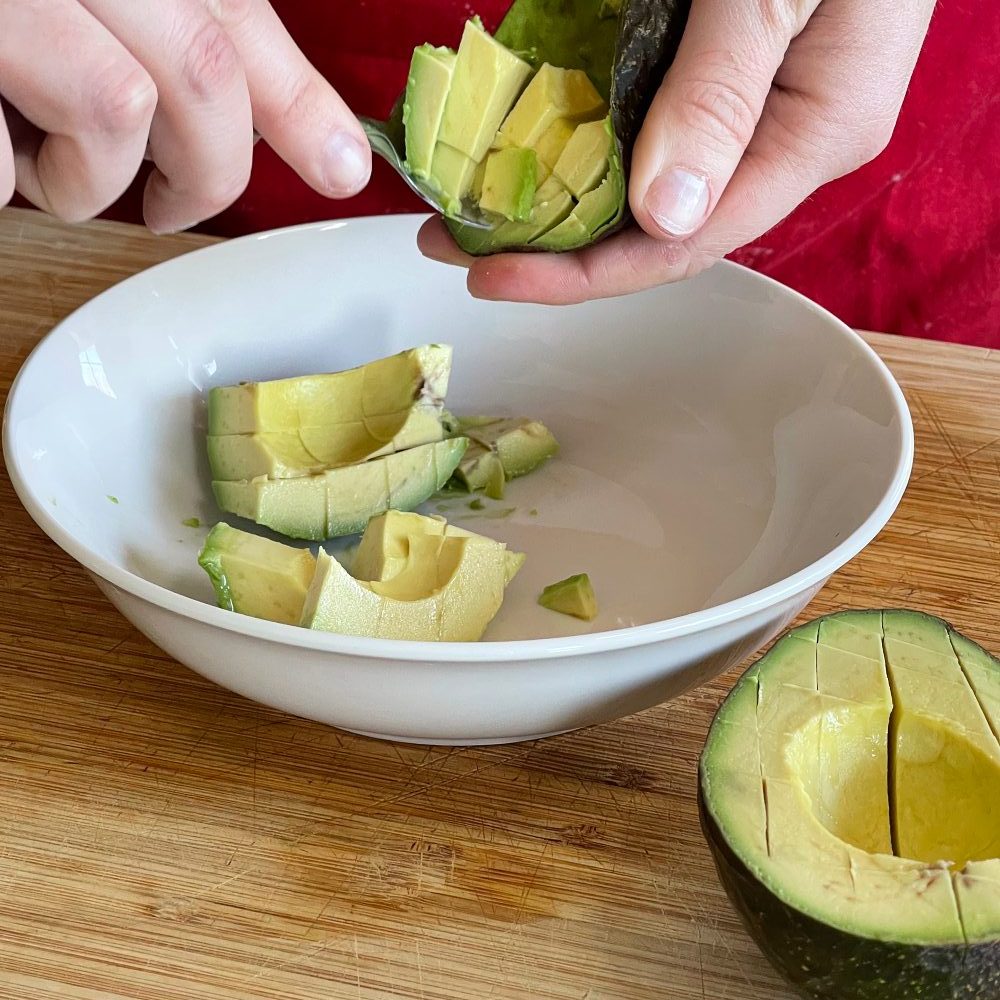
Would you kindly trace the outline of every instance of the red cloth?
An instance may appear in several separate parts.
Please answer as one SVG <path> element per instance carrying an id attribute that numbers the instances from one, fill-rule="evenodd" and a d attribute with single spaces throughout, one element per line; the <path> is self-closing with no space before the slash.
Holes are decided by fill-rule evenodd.
<path id="1" fill-rule="evenodd" d="M 851 175 L 825 186 L 774 230 L 732 257 L 805 293 L 854 326 L 1000 348 L 1000 5 L 994 0 L 940 0 L 892 144 L 877 160 Z M 404 85 L 410 53 L 417 43 L 455 44 L 471 5 L 457 0 L 423 0 L 419 3 L 384 0 L 273 0 L 274 6 L 310 60 L 324 72 L 356 112 L 383 117 Z M 331 202 L 312 192 L 261 143 L 249 189 L 235 205 L 201 229 L 227 235 L 330 217 L 421 210 L 423 206 L 379 160 L 368 190 L 346 202 Z M 474 8 L 492 28 L 509 4 L 503 0 L 480 0 Z M 137 186 L 110 215 L 137 218 Z"/>

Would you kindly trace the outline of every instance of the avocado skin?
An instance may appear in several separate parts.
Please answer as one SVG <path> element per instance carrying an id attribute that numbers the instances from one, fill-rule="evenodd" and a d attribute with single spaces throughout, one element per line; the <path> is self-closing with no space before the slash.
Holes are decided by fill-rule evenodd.
<path id="1" fill-rule="evenodd" d="M 967 945 L 924 946 L 877 940 L 843 931 L 819 921 L 785 902 L 758 880 L 732 850 L 706 806 L 703 791 L 706 782 L 704 753 L 700 762 L 697 798 L 700 824 L 711 853 L 722 886 L 753 940 L 778 972 L 804 997 L 810 1000 L 998 1000 L 1000 996 L 1000 939 Z M 950 633 L 963 634 L 945 620 L 921 613 L 923 617 L 943 624 Z M 828 618 L 838 618 L 836 613 L 806 623 L 799 628 L 817 627 Z M 913 615 L 910 609 L 883 609 L 883 615 L 901 611 Z"/>
<path id="2" fill-rule="evenodd" d="M 967 946 L 918 947 L 855 936 L 819 922 L 785 903 L 758 881 L 729 847 L 705 806 L 699 784 L 699 818 L 722 885 L 753 940 L 775 968 L 804 997 L 814 1000 L 996 1000 L 1000 995 L 1000 940 Z"/>

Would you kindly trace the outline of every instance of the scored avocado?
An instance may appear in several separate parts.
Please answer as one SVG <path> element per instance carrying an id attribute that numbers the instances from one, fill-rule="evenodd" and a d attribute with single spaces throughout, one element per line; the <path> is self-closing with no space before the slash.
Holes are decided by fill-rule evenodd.
<path id="1" fill-rule="evenodd" d="M 212 481 L 212 488 L 220 508 L 294 538 L 322 540 L 360 532 L 372 517 L 388 509 L 410 510 L 422 503 L 449 480 L 468 446 L 468 438 L 456 437 L 397 452 L 363 463 L 336 468 L 316 475 L 277 480 L 264 477 L 242 482 Z"/>
<path id="2" fill-rule="evenodd" d="M 588 574 L 577 574 L 545 587 L 538 599 L 538 603 L 547 609 L 588 621 L 592 621 L 598 613 L 596 596 Z"/>
<path id="3" fill-rule="evenodd" d="M 724 887 L 757 943 L 780 972 L 806 996 L 831 1000 L 944 1000 L 1000 997 L 1000 662 L 941 620 L 917 612 L 892 610 L 839 613 L 789 632 L 743 676 L 715 716 L 700 763 L 699 797 L 702 825 Z"/>
<path id="4" fill-rule="evenodd" d="M 589 245 L 620 229 L 628 220 L 626 185 L 632 148 L 651 99 L 673 59 L 687 19 L 689 0 L 515 0 L 492 38 L 476 17 L 467 23 L 453 62 L 432 46 L 422 45 L 414 53 L 406 91 L 387 122 L 364 121 L 374 146 L 397 166 L 405 154 L 404 173 L 442 207 L 449 228 L 460 247 L 474 255 L 513 250 L 570 250 Z M 534 209 L 508 213 L 491 209 L 484 162 L 489 153 L 509 149 L 532 150 L 538 160 Z M 579 201 L 605 183 L 612 210 L 582 213 L 552 240 L 538 239 L 567 219 Z M 465 207 L 478 207 L 482 218 L 497 220 L 485 229 L 460 221 Z M 555 186 L 542 194 L 542 187 L 551 180 Z M 432 136 L 436 149 L 427 155 Z"/>
<path id="5" fill-rule="evenodd" d="M 467 437 L 471 443 L 456 469 L 455 478 L 470 492 L 482 490 L 492 499 L 503 499 L 506 481 L 528 474 L 558 452 L 559 445 L 555 437 L 542 422 L 527 418 L 507 418 L 479 416 L 457 419 L 458 432 Z"/>
<path id="6" fill-rule="evenodd" d="M 425 528 L 414 520 L 432 521 L 417 514 L 405 519 L 373 519 L 362 540 L 354 570 L 376 571 L 380 579 L 360 580 L 351 575 L 335 560 L 320 551 L 316 572 L 305 601 L 301 623 L 308 627 L 341 634 L 421 641 L 478 641 L 501 607 L 506 586 L 513 573 L 506 545 L 484 537 L 438 529 L 439 522 Z M 375 532 L 376 540 L 369 542 L 369 532 Z"/>
<path id="7" fill-rule="evenodd" d="M 441 417 L 450 375 L 452 352 L 447 345 L 427 345 L 341 372 L 212 388 L 208 397 L 209 430 L 207 448 L 213 480 L 246 481 L 262 476 L 280 479 L 303 476 L 440 440 L 444 435 Z"/>
<path id="8" fill-rule="evenodd" d="M 307 592 L 315 572 L 316 560 L 308 550 L 296 548 L 235 529 L 224 523 L 219 523 L 209 533 L 197 560 L 210 577 L 220 607 L 262 619 L 290 624 L 299 624 Z"/>

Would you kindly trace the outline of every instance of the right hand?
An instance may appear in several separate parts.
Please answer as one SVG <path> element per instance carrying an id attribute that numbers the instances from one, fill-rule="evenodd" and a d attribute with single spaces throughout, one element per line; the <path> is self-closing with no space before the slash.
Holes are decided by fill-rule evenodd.
<path id="1" fill-rule="evenodd" d="M 154 232 L 180 232 L 217 214 L 239 198 L 249 181 L 255 129 L 312 188 L 331 198 L 347 198 L 365 187 L 371 172 L 371 154 L 361 127 L 339 96 L 297 48 L 266 0 L 23 0 L 0 0 L 0 207 L 17 191 L 36 206 L 66 221 L 81 221 L 99 214 L 116 201 L 135 178 L 146 155 L 156 165 L 145 187 L 143 210 L 146 223 Z"/>

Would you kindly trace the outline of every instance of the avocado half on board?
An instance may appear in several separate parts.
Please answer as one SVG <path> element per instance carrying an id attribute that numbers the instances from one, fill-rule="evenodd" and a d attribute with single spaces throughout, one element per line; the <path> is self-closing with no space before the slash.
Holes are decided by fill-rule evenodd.
<path id="1" fill-rule="evenodd" d="M 700 766 L 700 814 L 722 883 L 755 940 L 777 969 L 805 996 L 833 1000 L 991 1000 L 1000 997 L 1000 662 L 941 620 L 908 610 L 839 613 L 790 631 L 738 682 L 713 721 Z"/>
<path id="2" fill-rule="evenodd" d="M 476 16 L 466 23 L 458 51 L 425 43 L 415 50 L 406 87 L 386 123 L 363 119 L 374 149 L 387 157 L 417 189 L 442 206 L 449 229 L 460 247 L 475 256 L 505 251 L 568 251 L 590 245 L 621 229 L 628 219 L 627 182 L 632 148 L 652 98 L 675 54 L 687 19 L 691 0 L 515 0 L 492 38 Z M 478 218 L 479 227 L 458 221 L 461 216 Z"/>

